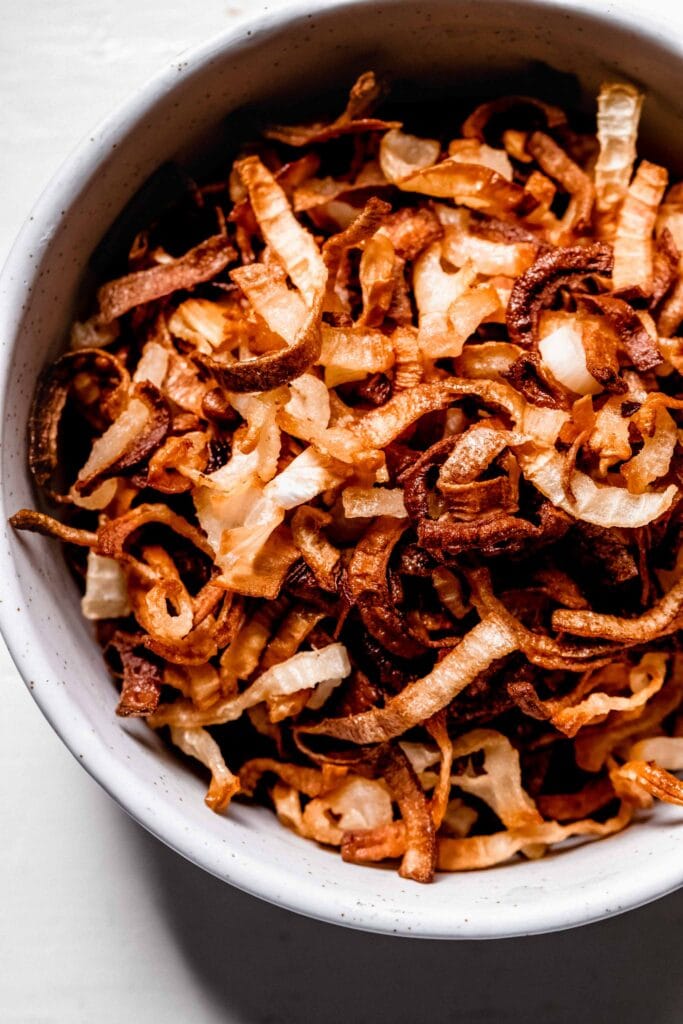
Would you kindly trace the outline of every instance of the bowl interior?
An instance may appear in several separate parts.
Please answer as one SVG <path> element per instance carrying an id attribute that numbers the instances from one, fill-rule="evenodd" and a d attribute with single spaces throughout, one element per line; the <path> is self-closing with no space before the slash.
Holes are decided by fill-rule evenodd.
<path id="1" fill-rule="evenodd" d="M 468 875 L 444 876 L 427 888 L 404 882 L 392 869 L 355 867 L 287 832 L 266 810 L 235 805 L 226 819 L 213 815 L 203 807 L 203 782 L 140 723 L 123 723 L 113 715 L 116 696 L 56 544 L 39 537 L 16 536 L 4 526 L 8 514 L 35 501 L 26 466 L 26 422 L 37 373 L 63 346 L 69 323 L 94 286 L 87 261 L 122 207 L 153 170 L 170 158 L 190 167 L 226 155 L 249 124 L 263 117 L 294 122 L 321 103 L 321 88 L 342 98 L 355 74 L 370 68 L 390 74 L 398 97 L 431 103 L 447 124 L 457 96 L 516 91 L 557 90 L 556 102 L 577 101 L 588 109 L 602 79 L 621 75 L 647 88 L 640 151 L 683 171 L 683 149 L 674 147 L 683 101 L 683 62 L 674 45 L 633 26 L 625 15 L 604 20 L 573 6 L 505 2 L 424 2 L 418 6 L 397 0 L 383 3 L 334 3 L 316 11 L 295 9 L 221 38 L 178 61 L 85 141 L 48 188 L 14 250 L 3 277 L 0 304 L 2 359 L 2 538 L 0 558 L 5 585 L 0 611 L 6 642 L 39 705 L 76 756 L 130 813 L 160 838 L 209 871 L 257 895 L 312 916 L 373 930 L 439 937 L 496 937 L 559 928 L 595 919 L 656 897 L 683 882 L 683 832 L 678 811 L 660 807 L 651 819 L 607 841 L 553 854 L 540 862 L 522 862 Z M 551 75 L 540 64 L 579 79 Z"/>

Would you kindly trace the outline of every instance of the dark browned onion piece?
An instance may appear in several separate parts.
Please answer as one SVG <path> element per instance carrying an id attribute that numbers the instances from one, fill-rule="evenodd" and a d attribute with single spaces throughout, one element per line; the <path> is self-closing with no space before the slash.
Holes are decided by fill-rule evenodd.
<path id="1" fill-rule="evenodd" d="M 342 585 L 351 603 L 357 607 L 366 629 L 390 652 L 404 658 L 411 658 L 424 653 L 425 647 L 410 632 L 407 624 L 393 605 L 389 593 L 387 578 L 388 563 L 392 552 L 405 530 L 405 522 L 391 517 L 381 517 L 374 521 L 356 546 L 352 557 L 345 572 Z"/>
<path id="2" fill-rule="evenodd" d="M 644 372 L 653 369 L 662 363 L 663 359 L 656 342 L 651 336 L 632 307 L 624 300 L 610 295 L 588 296 L 581 296 L 581 303 L 604 315 L 613 327 L 630 358 L 637 369 Z"/>
<path id="3" fill-rule="evenodd" d="M 100 410 L 108 420 L 114 418 L 125 403 L 129 385 L 129 375 L 120 361 L 110 353 L 101 349 L 82 349 L 66 353 L 44 370 L 39 379 L 29 418 L 29 465 L 37 485 L 45 490 L 54 501 L 67 500 L 52 490 L 52 479 L 59 465 L 58 440 L 61 418 L 75 377 L 81 373 L 86 373 L 115 382 L 108 387 L 109 395 L 100 402 Z"/>
<path id="4" fill-rule="evenodd" d="M 98 531 L 97 552 L 103 556 L 121 559 L 126 555 L 125 546 L 127 540 L 137 529 L 151 522 L 163 524 L 192 543 L 208 558 L 213 559 L 214 553 L 203 534 L 185 519 L 171 510 L 167 505 L 146 503 L 139 505 L 124 514 L 101 525 Z"/>
<path id="5" fill-rule="evenodd" d="M 666 226 L 657 240 L 653 261 L 653 288 L 649 303 L 651 309 L 658 305 L 678 278 L 678 268 L 681 255 L 669 229 Z"/>
<path id="6" fill-rule="evenodd" d="M 164 297 L 175 291 L 189 289 L 216 276 L 232 261 L 236 258 L 237 254 L 226 235 L 215 235 L 205 240 L 182 256 L 167 263 L 162 263 L 148 269 L 132 273 L 103 285 L 97 293 L 102 318 L 106 322 L 116 319 L 139 305 Z"/>
<path id="7" fill-rule="evenodd" d="M 122 687 L 116 714 L 123 717 L 144 717 L 155 711 L 159 702 L 163 680 L 163 675 L 159 662 L 143 648 L 141 635 L 131 635 L 118 630 L 109 642 L 108 648 L 115 650 L 120 659 L 122 667 Z M 109 649 L 105 649 L 106 656 Z"/>
<path id="8" fill-rule="evenodd" d="M 28 509 L 23 509 L 11 516 L 9 522 L 14 529 L 37 533 L 41 535 L 58 539 L 65 543 L 75 544 L 79 546 L 94 547 L 97 543 L 97 534 L 92 532 L 71 527 L 43 513 Z"/>
<path id="9" fill-rule="evenodd" d="M 570 517 L 547 501 L 542 501 L 538 511 L 538 524 L 522 518 L 500 513 L 491 513 L 472 522 L 460 522 L 423 519 L 418 526 L 418 536 L 422 544 L 431 552 L 447 559 L 466 551 L 476 551 L 485 557 L 515 554 L 532 546 L 550 544 L 564 536 L 571 525 Z"/>
<path id="10" fill-rule="evenodd" d="M 269 391 L 287 383 L 303 374 L 319 357 L 321 348 L 320 320 L 323 296 L 319 295 L 315 300 L 293 344 L 283 349 L 250 359 L 231 363 L 223 363 L 211 356 L 198 352 L 193 353 L 194 360 L 206 369 L 226 391 L 241 392 Z"/>
<path id="11" fill-rule="evenodd" d="M 565 393 L 550 377 L 545 371 L 543 363 L 537 351 L 530 351 L 524 353 L 516 359 L 509 369 L 504 372 L 502 376 L 531 403 L 542 407 L 555 409 L 568 408 L 569 403 Z"/>
<path id="12" fill-rule="evenodd" d="M 600 243 L 594 243 L 589 245 L 554 249 L 541 254 L 530 268 L 515 280 L 506 311 L 506 320 L 510 340 L 517 344 L 528 345 L 535 341 L 539 318 L 542 309 L 550 305 L 559 288 L 575 279 L 593 274 L 610 274 L 613 266 L 613 255 L 610 247 Z"/>
<path id="13" fill-rule="evenodd" d="M 368 116 L 386 93 L 386 82 L 371 71 L 360 75 L 351 90 L 346 108 L 338 118 L 329 123 L 302 125 L 274 125 L 264 128 L 263 136 L 296 147 L 322 143 L 346 134 L 353 134 L 371 131 L 383 131 L 393 127 L 400 127 L 400 122 L 389 122 Z"/>

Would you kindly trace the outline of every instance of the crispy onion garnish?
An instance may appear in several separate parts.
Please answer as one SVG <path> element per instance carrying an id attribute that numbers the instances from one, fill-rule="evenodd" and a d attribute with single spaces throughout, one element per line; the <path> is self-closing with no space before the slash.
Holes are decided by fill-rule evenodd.
<path id="1" fill-rule="evenodd" d="M 83 395 L 83 403 L 87 409 L 94 405 L 108 423 L 115 419 L 125 404 L 130 382 L 129 375 L 124 366 L 114 355 L 101 349 L 83 348 L 63 355 L 42 373 L 37 386 L 29 420 L 29 466 L 37 485 L 45 490 L 53 500 L 66 500 L 55 493 L 52 481 L 59 464 L 58 440 L 61 420 L 68 398 L 80 376 L 87 374 L 89 379 L 94 378 L 95 389 L 92 395 L 88 392 Z"/>
<path id="2" fill-rule="evenodd" d="M 683 626 L 681 448 L 683 185 L 675 184 L 661 202 L 667 171 L 643 160 L 633 176 L 641 95 L 627 84 L 605 83 L 599 96 L 598 139 L 574 129 L 560 109 L 527 97 L 501 97 L 477 108 L 456 135 L 419 136 L 373 114 L 384 85 L 368 72 L 355 83 L 343 114 L 327 123 L 267 129 L 268 142 L 249 141 L 216 181 L 191 185 L 183 202 L 158 211 L 131 243 L 127 274 L 100 286 L 97 303 L 71 331 L 69 351 L 41 376 L 29 426 L 29 463 L 38 488 L 62 506 L 64 522 L 25 508 L 11 517 L 12 527 L 58 539 L 120 690 L 118 715 L 142 717 L 207 774 L 207 806 L 222 812 L 236 795 L 270 804 L 282 825 L 360 865 L 393 859 L 404 878 L 428 883 L 441 870 L 467 870 L 502 863 L 516 854 L 535 859 L 563 840 L 609 836 L 658 799 L 683 804 L 681 727 L 683 663 L 675 638 Z"/>
<path id="3" fill-rule="evenodd" d="M 398 746 L 391 746 L 379 757 L 378 770 L 386 782 L 393 798 L 398 805 L 405 828 L 405 850 L 399 872 L 402 877 L 425 883 L 433 880 L 436 858 L 436 842 L 434 826 L 425 794 L 405 753 Z"/>
<path id="4" fill-rule="evenodd" d="M 584 233 L 590 226 L 595 196 L 595 188 L 591 179 L 554 141 L 551 137 L 541 132 L 533 132 L 527 143 L 527 149 L 545 173 L 559 182 L 563 189 L 570 194 L 570 201 L 559 225 L 556 237 L 558 244 L 562 244 L 564 240 L 578 234 Z"/>
<path id="5" fill-rule="evenodd" d="M 154 454 L 164 441 L 171 426 L 171 415 L 166 401 L 157 387 L 147 381 L 135 385 L 130 403 L 104 435 L 95 442 L 88 461 L 79 473 L 74 488 L 79 495 L 89 495 L 106 480 L 135 471 Z"/>
<path id="6" fill-rule="evenodd" d="M 512 341 L 519 345 L 531 344 L 535 339 L 541 310 L 550 304 L 561 286 L 591 274 L 611 274 L 613 262 L 612 252 L 608 247 L 599 243 L 589 245 L 555 249 L 540 255 L 532 266 L 514 282 L 508 305 L 506 317 L 509 335 Z"/>
<path id="7" fill-rule="evenodd" d="M 112 637 L 105 652 L 115 651 L 120 661 L 122 670 L 121 694 L 116 713 L 124 717 L 146 717 L 155 711 L 160 699 L 163 676 L 159 662 L 143 648 L 140 635 L 131 635 L 118 630 Z"/>
<path id="8" fill-rule="evenodd" d="M 280 334 L 288 347 L 283 350 L 240 362 L 223 365 L 210 356 L 197 357 L 226 390 L 245 392 L 271 390 L 299 376 L 319 357 L 321 344 L 319 323 L 327 279 L 327 270 L 314 239 L 296 220 L 284 191 L 257 157 L 248 157 L 238 163 L 238 172 L 247 190 L 253 211 L 265 240 L 275 253 L 298 290 L 301 306 L 292 311 L 289 291 L 285 281 L 273 280 L 272 270 L 266 264 L 252 264 L 234 271 L 232 277 L 245 292 L 257 311 L 275 333 Z"/>
<path id="9" fill-rule="evenodd" d="M 108 283 L 99 290 L 98 297 L 101 318 L 105 322 L 111 322 L 138 306 L 164 297 L 176 291 L 189 289 L 218 275 L 228 264 L 236 259 L 237 254 L 226 235 L 217 235 L 208 239 L 178 258 L 158 264 L 146 270 L 138 271 Z"/>
<path id="10" fill-rule="evenodd" d="M 327 719 L 314 726 L 301 727 L 303 735 L 321 735 L 358 744 L 380 743 L 398 736 L 436 713 L 451 702 L 477 675 L 497 660 L 518 649 L 516 634 L 493 615 L 486 617 L 465 636 L 457 647 L 446 655 L 427 676 L 407 685 L 402 692 L 389 700 L 383 708 L 374 708 L 366 712 L 340 719 Z"/>
<path id="11" fill-rule="evenodd" d="M 323 143 L 343 135 L 391 129 L 398 126 L 397 122 L 389 122 L 368 116 L 385 94 L 385 83 L 371 71 L 362 74 L 357 80 L 351 90 L 346 108 L 338 118 L 330 123 L 324 123 L 296 126 L 269 126 L 264 131 L 265 137 L 296 147 Z"/>
<path id="12" fill-rule="evenodd" d="M 656 340 L 645 327 L 637 312 L 623 300 L 609 295 L 583 296 L 581 302 L 604 315 L 616 332 L 634 366 L 641 371 L 648 371 L 662 364 L 663 359 Z"/>
<path id="13" fill-rule="evenodd" d="M 346 569 L 342 584 L 351 604 L 357 608 L 367 630 L 390 652 L 404 658 L 414 657 L 424 652 L 423 645 L 409 634 L 406 622 L 391 602 L 387 577 L 388 563 L 394 548 L 405 531 L 405 523 L 394 518 L 382 516 L 376 519 L 356 546 L 353 556 Z"/>

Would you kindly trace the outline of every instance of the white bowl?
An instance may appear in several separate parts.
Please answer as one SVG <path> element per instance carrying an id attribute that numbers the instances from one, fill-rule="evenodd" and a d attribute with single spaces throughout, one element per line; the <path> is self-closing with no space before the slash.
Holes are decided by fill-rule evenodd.
<path id="1" fill-rule="evenodd" d="M 644 16 L 590 13 L 589 3 L 492 2 L 488 0 L 363 3 L 350 1 L 296 6 L 223 35 L 183 57 L 146 86 L 80 145 L 46 190 L 13 250 L 0 286 L 2 453 L 0 624 L 13 657 L 42 712 L 82 764 L 134 819 L 191 861 L 245 891 L 312 917 L 372 931 L 439 938 L 494 938 L 553 930 L 593 921 L 652 900 L 683 884 L 683 823 L 680 812 L 666 807 L 615 837 L 552 854 L 541 861 L 512 863 L 486 871 L 442 876 L 429 888 L 401 880 L 393 870 L 348 865 L 337 855 L 291 835 L 268 810 L 235 804 L 226 818 L 213 815 L 203 805 L 203 783 L 140 723 L 123 723 L 114 716 L 115 693 L 56 544 L 39 537 L 15 534 L 5 526 L 8 514 L 35 501 L 26 463 L 26 421 L 37 373 L 59 351 L 80 296 L 92 285 L 86 274 L 87 259 L 123 204 L 162 161 L 202 151 L 227 113 L 248 105 L 277 106 L 278 116 L 294 121 L 302 115 L 295 96 L 348 86 L 356 72 L 372 67 L 424 88 L 445 83 L 471 91 L 482 77 L 519 76 L 531 59 L 578 74 L 589 98 L 604 77 L 622 74 L 648 89 L 643 139 L 652 154 L 660 150 L 669 164 L 683 155 L 667 149 L 678 136 L 683 95 L 683 64 L 681 43 L 656 32 Z"/>

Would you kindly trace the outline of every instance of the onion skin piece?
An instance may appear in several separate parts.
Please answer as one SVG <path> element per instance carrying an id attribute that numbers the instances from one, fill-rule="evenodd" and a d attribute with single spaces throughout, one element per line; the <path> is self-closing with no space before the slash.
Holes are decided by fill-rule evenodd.
<path id="1" fill-rule="evenodd" d="M 409 729 L 429 718 L 451 702 L 475 677 L 492 663 L 518 649 L 516 634 L 493 614 L 485 618 L 464 637 L 459 645 L 437 664 L 429 675 L 406 686 L 399 694 L 387 701 L 383 708 L 378 708 L 342 719 L 327 719 L 317 725 L 301 728 L 301 734 L 324 735 L 358 744 L 380 743 L 401 735 Z"/>

